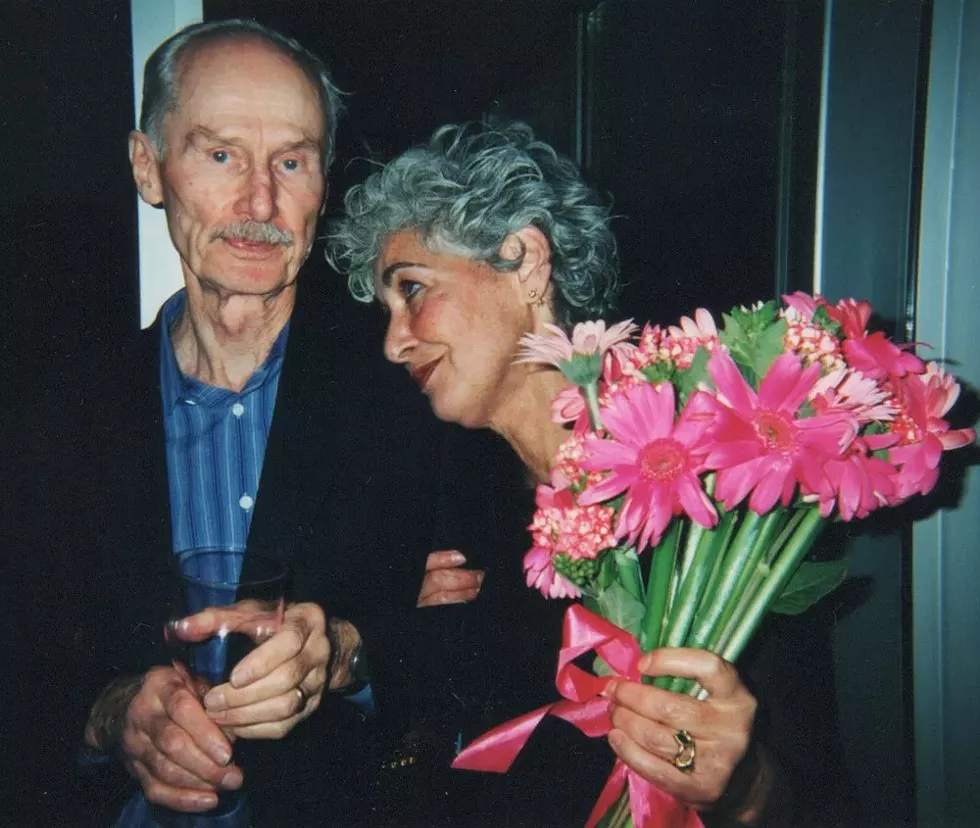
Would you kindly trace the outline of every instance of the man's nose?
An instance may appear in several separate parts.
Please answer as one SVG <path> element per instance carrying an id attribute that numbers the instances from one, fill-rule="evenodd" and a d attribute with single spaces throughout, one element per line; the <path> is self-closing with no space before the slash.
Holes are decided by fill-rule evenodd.
<path id="1" fill-rule="evenodd" d="M 274 178 L 267 169 L 255 168 L 251 173 L 245 183 L 243 192 L 238 205 L 239 212 L 251 219 L 257 221 L 269 221 L 276 215 L 276 183 Z"/>

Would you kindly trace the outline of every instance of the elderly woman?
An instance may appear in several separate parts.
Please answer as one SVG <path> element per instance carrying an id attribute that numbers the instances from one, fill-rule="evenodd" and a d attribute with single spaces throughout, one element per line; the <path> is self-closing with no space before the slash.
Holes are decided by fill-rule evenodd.
<path id="1" fill-rule="evenodd" d="M 514 362 L 520 338 L 552 322 L 568 329 L 578 321 L 609 315 L 619 286 L 615 242 L 609 227 L 609 215 L 571 163 L 535 137 L 528 126 L 517 124 L 498 128 L 442 127 L 426 145 L 406 152 L 346 194 L 346 217 L 331 228 L 328 257 L 348 275 L 352 295 L 365 302 L 377 297 L 390 316 L 383 349 L 388 359 L 406 367 L 440 419 L 472 429 L 489 429 L 505 438 L 535 482 L 548 481 L 551 461 L 568 432 L 551 420 L 551 401 L 567 384 L 560 372 Z M 609 744 L 616 755 L 644 777 L 710 816 L 751 824 L 786 820 L 791 801 L 785 775 L 754 736 L 757 702 L 733 666 L 707 651 L 663 649 L 644 654 L 639 667 L 648 676 L 675 675 L 692 677 L 710 692 L 703 702 L 650 686 L 621 680 L 611 691 Z M 689 730 L 698 748 L 695 772 L 678 770 L 676 732 Z M 536 633 L 514 638 L 500 632 L 515 659 L 525 648 L 535 649 Z M 521 600 L 500 590 L 492 599 L 485 593 L 479 601 L 542 601 L 537 594 Z M 524 542 L 501 565 L 520 572 Z M 554 824 L 584 823 L 586 813 L 556 815 Z M 553 671 L 555 637 L 538 654 Z M 494 589 L 489 568 L 483 592 Z M 423 592 L 433 592 L 432 571 Z M 571 761 L 564 761 L 565 774 L 574 774 Z M 531 506 L 519 518 L 526 526 Z"/>

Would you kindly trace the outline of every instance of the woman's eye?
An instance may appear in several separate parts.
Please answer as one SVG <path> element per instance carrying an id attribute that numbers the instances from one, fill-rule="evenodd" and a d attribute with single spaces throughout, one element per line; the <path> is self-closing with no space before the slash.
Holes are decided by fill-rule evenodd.
<path id="1" fill-rule="evenodd" d="M 407 279 L 402 279 L 399 283 L 399 291 L 405 300 L 410 300 L 422 290 L 422 285 L 415 281 Z"/>
<path id="2" fill-rule="evenodd" d="M 230 155 L 227 151 L 221 150 L 214 150 L 211 154 L 213 160 L 220 164 L 223 164 L 230 160 Z"/>

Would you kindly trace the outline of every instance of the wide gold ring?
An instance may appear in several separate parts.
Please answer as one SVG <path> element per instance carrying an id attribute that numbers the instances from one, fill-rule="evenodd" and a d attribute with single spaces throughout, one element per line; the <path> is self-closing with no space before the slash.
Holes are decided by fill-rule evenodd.
<path id="1" fill-rule="evenodd" d="M 309 697 L 306 692 L 301 685 L 294 688 L 298 691 L 300 698 L 300 711 L 305 710 L 306 707 L 309 700 Z"/>
<path id="2" fill-rule="evenodd" d="M 673 766 L 683 773 L 690 774 L 695 771 L 696 748 L 694 739 L 687 730 L 680 730 L 675 732 L 674 739 L 678 749 L 672 760 Z"/>

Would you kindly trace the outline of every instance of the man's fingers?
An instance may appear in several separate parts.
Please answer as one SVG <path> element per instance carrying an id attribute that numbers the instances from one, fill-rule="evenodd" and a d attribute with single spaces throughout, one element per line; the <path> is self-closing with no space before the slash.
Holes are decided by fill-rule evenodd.
<path id="1" fill-rule="evenodd" d="M 178 811 L 191 813 L 207 811 L 216 807 L 218 800 L 216 792 L 170 785 L 156 778 L 147 766 L 139 759 L 129 761 L 130 768 L 139 781 L 145 795 L 150 802 Z"/>
<path id="2" fill-rule="evenodd" d="M 209 715 L 235 708 L 245 708 L 292 693 L 298 698 L 298 694 L 295 689 L 308 674 L 310 668 L 300 659 L 291 659 L 266 675 L 241 688 L 237 688 L 228 683 L 213 688 L 204 698 L 205 709 Z"/>
<path id="3" fill-rule="evenodd" d="M 305 696 L 301 696 L 295 686 L 285 692 L 268 699 L 243 706 L 232 707 L 211 713 L 214 722 L 224 728 L 236 729 L 236 735 L 242 735 L 237 729 L 256 725 L 283 721 L 303 713 L 308 701 Z"/>
<path id="4" fill-rule="evenodd" d="M 164 709 L 169 719 L 158 733 L 153 734 L 154 741 L 166 755 L 208 780 L 213 780 L 216 771 L 211 772 L 201 764 L 200 758 L 205 759 L 209 765 L 225 766 L 230 761 L 232 750 L 230 742 L 218 726 L 210 719 L 198 698 L 185 686 L 170 694 L 164 702 Z"/>
<path id="5" fill-rule="evenodd" d="M 466 563 L 466 559 L 464 555 L 457 550 L 443 550 L 430 553 L 427 558 L 426 567 L 427 572 L 443 569 L 457 567 Z"/>
<path id="6" fill-rule="evenodd" d="M 242 688 L 270 674 L 302 653 L 303 664 L 297 664 L 296 669 L 301 671 L 296 677 L 294 685 L 316 664 L 326 664 L 329 657 L 329 643 L 325 635 L 326 621 L 323 611 L 318 605 L 310 603 L 293 604 L 286 610 L 281 628 L 271 637 L 242 659 L 232 672 L 229 683 L 235 688 Z"/>
<path id="7" fill-rule="evenodd" d="M 225 607 L 213 607 L 183 618 L 171 623 L 171 630 L 180 640 L 193 643 L 203 641 L 217 634 L 225 635 L 233 633 L 240 633 L 248 636 L 258 643 L 268 640 L 282 626 L 282 608 L 280 603 L 252 600 L 247 600 Z"/>

